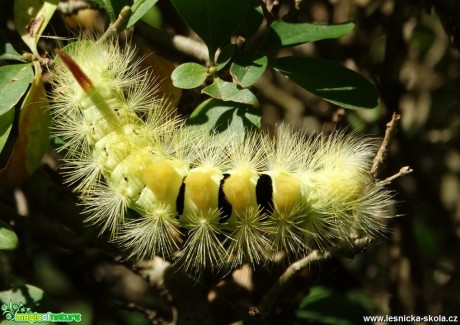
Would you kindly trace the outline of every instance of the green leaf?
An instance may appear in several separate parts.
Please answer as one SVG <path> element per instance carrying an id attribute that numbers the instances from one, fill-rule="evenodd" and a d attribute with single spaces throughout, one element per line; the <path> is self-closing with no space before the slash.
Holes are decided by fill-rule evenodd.
<path id="1" fill-rule="evenodd" d="M 19 54 L 7 40 L 1 32 L 0 33 L 0 60 L 10 60 L 15 61 L 26 62 L 26 61 L 23 56 Z"/>
<path id="2" fill-rule="evenodd" d="M 213 63 L 215 53 L 217 49 L 225 41 L 229 39 L 232 34 L 246 17 L 251 2 L 247 0 L 191 0 L 171 0 L 176 9 L 185 22 L 197 33 L 206 44 L 208 48 L 210 61 Z"/>
<path id="3" fill-rule="evenodd" d="M 271 61 L 273 68 L 312 93 L 334 104 L 350 109 L 368 109 L 378 107 L 378 93 L 373 84 L 361 75 L 339 64 L 334 62 L 316 58 L 302 57 L 284 57 Z"/>
<path id="4" fill-rule="evenodd" d="M 112 4 L 112 1 L 108 0 L 91 0 L 95 3 L 101 7 L 105 10 L 109 18 L 111 23 L 115 22 L 116 18 L 117 20 L 117 14 L 116 16 L 115 10 Z"/>
<path id="5" fill-rule="evenodd" d="M 41 68 L 38 62 L 34 60 L 35 77 L 29 90 L 22 104 L 18 125 L 18 136 L 12 150 L 12 152 L 5 167 L 0 170 L 0 187 L 10 188 L 17 185 L 26 179 L 36 168 L 40 164 L 41 160 L 49 145 L 49 141 L 50 113 L 41 73 Z"/>
<path id="6" fill-rule="evenodd" d="M 161 29 L 163 22 L 162 12 L 159 10 L 158 6 L 154 6 L 149 10 L 142 16 L 141 20 L 151 26 L 157 29 Z"/>
<path id="7" fill-rule="evenodd" d="M 22 0 L 20 1 L 14 1 L 14 15 L 16 28 L 21 37 L 31 50 L 34 55 L 38 57 L 39 54 L 36 46 L 41 35 L 56 10 L 59 0 Z"/>
<path id="8" fill-rule="evenodd" d="M 14 109 L 12 109 L 0 116 L 0 152 L 1 154 L 5 145 L 9 135 L 12 128 L 12 124 L 14 120 Z"/>
<path id="9" fill-rule="evenodd" d="M 217 57 L 216 67 L 217 71 L 219 71 L 225 67 L 230 61 L 232 58 L 235 51 L 236 45 L 234 44 L 230 44 L 226 46 L 225 46 L 219 54 L 218 59 Z"/>
<path id="10" fill-rule="evenodd" d="M 174 86 L 179 88 L 186 89 L 190 89 L 195 88 L 203 84 L 208 76 L 208 69 L 200 64 L 190 62 L 179 65 L 172 73 L 171 78 Z"/>
<path id="11" fill-rule="evenodd" d="M 280 20 L 276 20 L 272 24 L 268 35 L 260 50 L 265 51 L 298 45 L 304 43 L 317 41 L 327 39 L 339 38 L 349 33 L 354 27 L 354 23 L 350 22 L 346 23 L 330 25 L 326 25 L 307 23 L 291 23 Z"/>
<path id="12" fill-rule="evenodd" d="M 4 222 L 0 220 L 0 250 L 15 250 L 18 246 L 18 238 L 16 234 L 12 228 L 9 225 Z"/>
<path id="13" fill-rule="evenodd" d="M 268 60 L 266 56 L 260 54 L 256 54 L 252 52 L 247 52 L 236 58 L 232 65 L 230 69 L 230 73 L 242 87 L 249 87 L 253 85 L 262 75 L 265 71 L 268 63 Z"/>
<path id="14" fill-rule="evenodd" d="M 369 302 L 369 297 L 358 291 L 351 291 L 344 293 L 337 292 L 327 288 L 318 286 L 310 289 L 310 294 L 301 301 L 299 308 L 296 313 L 297 317 L 315 323 L 339 325 L 347 325 L 362 324 L 362 315 L 372 315 L 372 311 Z"/>
<path id="15" fill-rule="evenodd" d="M 187 124 L 192 125 L 200 125 L 211 131 L 215 131 L 220 133 L 227 132 L 232 135 L 244 134 L 244 130 L 247 129 L 252 130 L 260 128 L 261 111 L 251 106 L 233 102 L 226 102 L 216 99 L 211 98 L 211 99 L 206 100 L 197 107 L 187 121 Z"/>
<path id="16" fill-rule="evenodd" d="M 20 99 L 26 91 L 33 79 L 34 78 L 32 66 L 31 64 L 18 64 L 14 65 L 11 65 L 0 67 L 0 116 L 6 113 L 18 103 Z"/>
<path id="17" fill-rule="evenodd" d="M 236 85 L 232 83 L 224 81 L 218 78 L 216 78 L 212 84 L 204 88 L 203 88 L 202 92 L 214 98 L 219 99 L 223 101 L 230 101 L 250 105 L 254 107 L 259 107 L 259 103 L 256 97 L 250 90 L 246 89 L 242 89 Z"/>
<path id="18" fill-rule="evenodd" d="M 133 12 L 127 23 L 126 29 L 132 26 L 146 14 L 155 4 L 158 0 L 134 0 L 134 4 L 132 6 L 132 10 Z"/>
<path id="19" fill-rule="evenodd" d="M 25 284 L 14 287 L 16 288 L 4 291 L 0 291 L 0 303 L 8 303 L 11 301 L 14 303 L 22 303 L 33 311 L 35 311 L 35 307 L 41 302 L 43 301 L 44 295 L 43 290 L 35 286 L 28 284 Z"/>

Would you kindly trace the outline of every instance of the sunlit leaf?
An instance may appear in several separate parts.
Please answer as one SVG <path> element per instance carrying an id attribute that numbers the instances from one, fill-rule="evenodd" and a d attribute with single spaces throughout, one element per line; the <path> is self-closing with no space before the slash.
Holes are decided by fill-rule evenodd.
<path id="1" fill-rule="evenodd" d="M 126 27 L 128 28 L 132 26 L 148 12 L 155 4 L 158 0 L 135 0 L 133 5 L 132 6 L 133 13 L 129 19 Z"/>
<path id="2" fill-rule="evenodd" d="M 0 250 L 15 250 L 18 246 L 18 238 L 16 234 L 12 228 L 7 224 L 0 220 Z"/>
<path id="3" fill-rule="evenodd" d="M 35 286 L 28 284 L 23 284 L 16 287 L 10 290 L 0 291 L 0 303 L 8 303 L 11 301 L 15 303 L 22 303 L 33 310 L 36 304 L 40 303 L 42 301 L 44 294 L 43 290 Z"/>
<path id="4" fill-rule="evenodd" d="M 0 117 L 7 112 L 17 104 L 27 89 L 34 78 L 32 66 L 31 64 L 18 64 L 14 65 L 11 65 L 0 67 Z"/>
<path id="5" fill-rule="evenodd" d="M 206 79 L 208 75 L 208 69 L 200 64 L 190 62 L 182 64 L 176 68 L 173 72 L 171 76 L 172 81 L 174 86 L 179 88 L 186 89 L 190 89 L 195 88 L 203 84 Z"/>
<path id="6" fill-rule="evenodd" d="M 38 62 L 35 62 L 35 77 L 29 90 L 23 102 L 19 119 L 18 132 L 18 137 L 13 147 L 13 149 L 6 166 L 0 170 L 0 187 L 10 187 L 15 186 L 25 180 L 35 169 L 39 164 L 48 147 L 49 141 L 49 137 L 50 115 L 45 91 L 41 75 L 41 68 Z"/>
<path id="7" fill-rule="evenodd" d="M 158 7 L 159 6 L 153 6 L 142 16 L 141 20 L 151 26 L 157 29 L 161 29 L 163 24 L 163 18 L 162 13 Z"/>
<path id="8" fill-rule="evenodd" d="M 219 71 L 225 67 L 230 61 L 235 51 L 236 45 L 234 44 L 230 44 L 226 46 L 225 46 L 219 54 L 219 55 L 216 62 L 216 67 L 217 71 Z"/>
<path id="9" fill-rule="evenodd" d="M 255 108 L 249 105 L 232 102 L 226 102 L 216 99 L 211 98 L 211 99 L 206 100 L 197 107 L 187 121 L 188 125 L 200 125 L 206 128 L 210 131 L 216 131 L 220 133 L 227 131 L 231 134 L 233 133 L 240 134 L 244 134 L 244 129 L 259 129 L 260 127 L 261 110 Z"/>
<path id="10" fill-rule="evenodd" d="M 214 98 L 219 99 L 225 101 L 231 101 L 239 103 L 246 104 L 250 105 L 254 107 L 259 107 L 259 103 L 255 95 L 248 89 L 241 88 L 235 84 L 228 82 L 222 80 L 217 77 L 212 84 L 204 88 L 203 88 L 202 92 Z"/>
<path id="11" fill-rule="evenodd" d="M 23 0 L 19 1 L 14 1 L 14 11 L 15 25 L 18 32 L 21 36 L 23 40 L 31 50 L 34 55 L 38 57 L 39 55 L 37 48 L 37 43 L 45 28 L 56 10 L 59 0 Z"/>
<path id="12" fill-rule="evenodd" d="M 0 33 L 0 60 L 7 60 L 24 62 L 26 61 L 23 56 L 19 54 L 7 40 L 1 32 Z"/>
<path id="13" fill-rule="evenodd" d="M 266 56 L 259 54 L 256 55 L 253 51 L 247 52 L 238 57 L 232 64 L 230 69 L 230 73 L 242 87 L 248 87 L 252 86 L 255 82 L 259 80 L 262 75 L 265 71 L 268 63 L 268 60 Z"/>

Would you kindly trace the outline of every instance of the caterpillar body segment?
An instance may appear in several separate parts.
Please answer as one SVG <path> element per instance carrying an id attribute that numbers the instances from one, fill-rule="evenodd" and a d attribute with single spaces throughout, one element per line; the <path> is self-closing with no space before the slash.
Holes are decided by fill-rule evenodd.
<path id="1" fill-rule="evenodd" d="M 247 134 L 243 141 L 239 135 L 230 138 L 209 134 L 198 128 L 186 127 L 182 121 L 169 116 L 167 108 L 152 95 L 150 75 L 139 70 L 139 62 L 133 62 L 133 51 L 128 47 L 121 49 L 112 43 L 76 42 L 66 52 L 58 51 L 59 58 L 54 77 L 54 134 L 65 140 L 62 150 L 66 152 L 64 169 L 68 180 L 80 194 L 90 222 L 98 224 L 135 258 L 150 258 L 156 255 L 172 258 L 189 270 L 200 272 L 206 268 L 219 269 L 226 265 L 236 266 L 246 261 L 255 264 L 264 263 L 279 252 L 299 257 L 314 248 L 343 244 L 358 235 L 374 236 L 384 230 L 384 219 L 393 215 L 393 200 L 390 192 L 372 181 L 368 171 L 375 151 L 370 141 L 358 136 L 337 132 L 329 136 L 307 136 L 280 126 L 275 140 L 263 134 Z M 128 209 L 136 212 L 136 216 L 126 215 Z"/>

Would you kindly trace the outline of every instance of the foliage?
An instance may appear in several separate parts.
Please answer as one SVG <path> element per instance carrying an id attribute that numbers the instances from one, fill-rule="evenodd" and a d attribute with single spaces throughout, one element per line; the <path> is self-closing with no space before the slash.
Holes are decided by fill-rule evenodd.
<path id="1" fill-rule="evenodd" d="M 260 115 L 256 96 L 250 94 L 250 87 L 258 81 L 268 67 L 272 67 L 277 71 L 296 82 L 307 90 L 337 105 L 351 109 L 375 108 L 378 104 L 378 95 L 373 85 L 360 75 L 332 62 L 324 60 L 319 61 L 312 58 L 302 58 L 291 56 L 276 59 L 274 55 L 281 49 L 315 41 L 341 37 L 350 32 L 354 26 L 352 22 L 347 23 L 327 25 L 304 23 L 291 23 L 280 20 L 268 22 L 269 26 L 264 31 L 261 42 L 253 41 L 257 30 L 263 22 L 261 6 L 250 6 L 250 1 L 200 1 L 196 2 L 173 0 L 173 4 L 187 24 L 198 34 L 208 47 L 210 64 L 206 69 L 194 63 L 185 63 L 176 68 L 172 76 L 174 85 L 180 88 L 189 89 L 205 84 L 202 92 L 219 101 L 213 101 L 217 106 L 220 101 L 230 101 L 237 110 L 248 110 L 248 105 L 253 106 L 252 114 Z M 236 32 L 244 40 L 242 44 L 229 44 L 230 38 Z M 210 129 L 223 129 L 222 125 L 215 125 L 216 120 L 209 120 L 204 124 Z M 227 126 L 232 128 L 235 123 L 240 123 L 239 119 L 235 119 Z M 201 13 L 205 13 L 212 19 L 202 19 Z M 243 120 L 243 126 L 252 127 L 247 121 Z M 258 24 L 251 24 L 256 16 Z M 224 46 L 220 54 L 217 49 Z M 250 30 L 241 26 L 251 26 Z M 209 103 L 205 106 L 211 110 Z"/>
<path id="2" fill-rule="evenodd" d="M 345 325 L 351 325 L 361 323 L 363 315 L 371 315 L 372 311 L 370 305 L 369 298 L 361 292 L 349 291 L 344 294 L 334 291 L 328 288 L 318 286 L 311 288 L 310 293 L 301 300 L 297 316 L 302 319 L 306 319 L 312 321 L 316 321 L 324 324 Z M 335 307 L 333 311 L 331 305 Z"/>

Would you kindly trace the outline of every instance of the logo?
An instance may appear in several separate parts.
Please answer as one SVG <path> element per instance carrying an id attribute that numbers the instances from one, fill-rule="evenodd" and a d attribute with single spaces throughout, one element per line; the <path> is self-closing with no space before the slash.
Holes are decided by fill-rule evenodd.
<path id="1" fill-rule="evenodd" d="M 67 323 L 72 322 L 81 322 L 82 317 L 80 313 L 54 313 L 50 312 L 42 313 L 33 312 L 21 302 L 13 304 L 11 300 L 10 300 L 9 304 L 1 304 L 2 315 L 8 320 L 21 323 L 31 323 L 54 322 L 63 322 Z"/>

